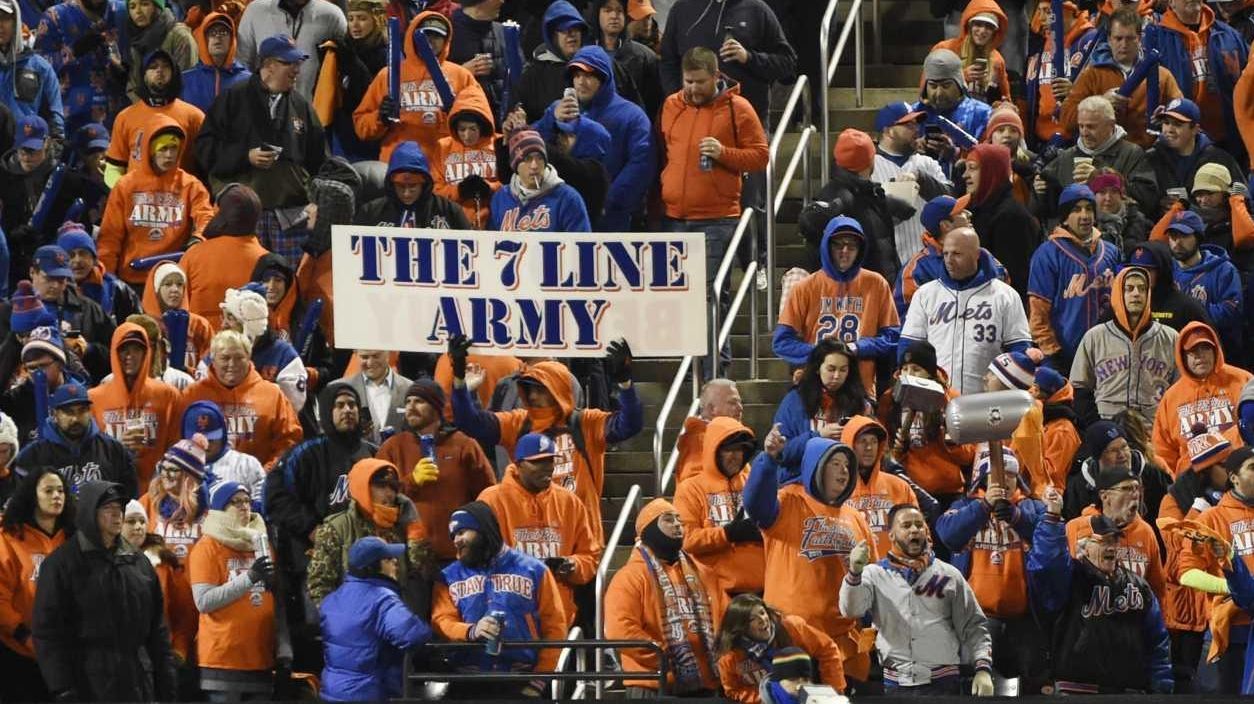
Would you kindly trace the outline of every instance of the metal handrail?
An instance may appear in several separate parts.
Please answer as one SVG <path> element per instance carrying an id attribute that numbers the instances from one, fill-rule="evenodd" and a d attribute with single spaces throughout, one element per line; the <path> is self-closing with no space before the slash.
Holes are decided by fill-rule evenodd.
<path id="1" fill-rule="evenodd" d="M 695 356 L 687 355 L 681 359 L 680 364 L 672 380 L 655 424 L 653 443 L 655 482 L 660 482 L 662 476 L 663 438 L 666 422 L 690 369 L 692 370 L 692 396 L 694 403 L 698 397 L 700 382 L 694 366 Z M 715 339 L 718 328 L 718 308 L 721 296 L 722 282 L 729 274 L 731 265 L 735 258 L 740 241 L 743 237 L 754 212 L 751 208 L 746 208 L 742 212 L 731 241 L 721 261 L 713 283 L 713 300 L 711 306 L 714 312 L 710 329 L 711 340 L 713 344 L 710 355 L 718 355 L 722 343 Z M 750 363 L 756 373 L 756 346 Z M 751 326 L 753 335 L 757 334 L 756 316 Z"/>
<path id="2" fill-rule="evenodd" d="M 563 671 L 573 649 L 568 646 L 560 651 L 555 669 L 555 673 Z M 567 634 L 566 641 L 582 640 L 582 629 L 578 626 L 574 626 Z M 561 699 L 561 682 L 556 680 L 551 683 L 551 694 L 553 699 L 557 700 Z M 575 671 L 582 671 L 583 667 L 579 667 Z M 582 650 L 578 651 L 582 654 Z"/>
<path id="3" fill-rule="evenodd" d="M 730 336 L 737 315 L 746 295 L 756 296 L 756 292 L 751 293 L 758 267 L 757 262 L 753 260 L 746 269 L 740 285 L 729 309 L 729 313 L 720 330 L 717 342 L 720 348 Z M 672 449 L 670 457 L 656 486 L 655 496 L 665 496 L 676 466 L 679 453 L 677 448 L 679 439 L 686 432 L 681 424 L 680 432 L 677 436 L 675 445 Z M 698 407 L 699 399 L 694 399 L 684 418 L 694 415 Z M 756 350 L 757 336 L 753 335 L 750 343 Z"/>
<path id="4" fill-rule="evenodd" d="M 595 639 L 604 640 L 604 599 L 608 572 L 616 549 L 621 539 L 627 520 L 632 510 L 638 502 L 642 490 L 639 484 L 633 484 L 630 488 L 612 530 L 597 568 L 594 585 L 595 593 Z M 602 670 L 602 651 L 596 650 L 594 669 L 598 676 Z M 595 698 L 599 700 L 603 690 L 602 679 L 597 679 L 595 685 Z"/>
<path id="5" fill-rule="evenodd" d="M 774 182 L 775 168 L 781 146 L 798 105 L 801 105 L 803 112 L 803 127 L 812 125 L 811 104 L 811 92 L 808 77 L 802 74 L 797 79 L 783 110 L 770 142 L 768 154 L 768 163 L 765 174 L 766 186 L 766 221 L 765 225 L 766 269 L 768 284 L 766 291 L 766 308 L 768 312 L 774 310 L 775 253 L 775 242 L 776 218 L 779 207 L 774 196 L 776 187 Z M 807 146 L 805 152 L 806 191 L 804 199 L 808 202 L 810 194 L 809 167 L 810 160 Z"/>
<path id="6" fill-rule="evenodd" d="M 829 53 L 831 24 L 840 0 L 830 0 L 820 25 L 819 48 L 821 60 L 822 74 L 825 80 L 820 101 L 823 113 L 821 117 L 823 158 L 828 160 L 830 152 L 830 127 L 829 88 L 837 66 L 842 55 L 851 28 L 855 35 L 855 49 L 854 64 L 856 105 L 861 108 L 863 104 L 864 65 L 863 32 L 861 17 L 862 0 L 853 0 L 834 50 Z"/>
<path id="7" fill-rule="evenodd" d="M 797 147 L 785 171 L 773 203 L 774 212 L 778 212 L 787 195 L 787 189 L 803 156 L 807 165 L 809 161 L 809 140 L 816 130 L 813 126 L 807 126 L 799 137 Z M 809 184 L 808 173 L 806 177 L 807 187 Z"/>

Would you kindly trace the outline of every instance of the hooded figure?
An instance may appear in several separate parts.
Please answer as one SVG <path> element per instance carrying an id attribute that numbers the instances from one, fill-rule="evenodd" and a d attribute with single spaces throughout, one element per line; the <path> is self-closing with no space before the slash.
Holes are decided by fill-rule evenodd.
<path id="1" fill-rule="evenodd" d="M 984 66 L 983 77 L 977 84 L 967 80 L 967 91 L 990 104 L 1011 98 L 1011 89 L 1005 60 L 999 50 L 1005 38 L 1009 22 L 1006 12 L 993 0 L 971 0 L 962 11 L 958 36 L 936 43 L 931 50 L 946 49 L 954 52 L 961 59 L 965 77 L 976 62 L 982 61 Z M 978 46 L 972 39 L 972 24 L 976 21 L 995 27 L 989 41 L 983 46 Z"/>
<path id="2" fill-rule="evenodd" d="M 900 325 L 889 284 L 880 274 L 862 268 L 868 247 L 861 225 L 850 217 L 838 216 L 827 224 L 820 247 L 822 269 L 811 274 L 795 286 L 786 301 L 772 338 L 772 348 L 776 355 L 795 365 L 804 365 L 815 344 L 826 337 L 836 337 L 854 349 L 859 361 L 863 381 L 869 393 L 874 391 L 876 359 L 894 354 L 899 337 Z M 848 255 L 837 254 L 838 239 L 851 238 L 856 242 L 856 253 L 850 265 L 842 271 L 837 258 Z"/>
<path id="3" fill-rule="evenodd" d="M 461 205 L 468 222 L 476 229 L 486 228 L 490 215 L 491 195 L 501 187 L 495 143 L 497 137 L 491 106 L 480 93 L 466 92 L 456 98 L 449 114 L 449 135 L 440 138 L 437 151 L 432 161 L 435 193 Z M 459 134 L 459 127 L 467 122 L 473 123 L 478 128 L 478 141 L 465 143 Z"/>
<path id="4" fill-rule="evenodd" d="M 261 515 L 266 514 L 261 500 L 263 495 L 265 472 L 256 457 L 237 451 L 230 446 L 226 431 L 226 419 L 221 410 L 215 403 L 208 401 L 198 401 L 189 405 L 181 414 L 181 437 L 185 440 L 191 440 L 197 434 L 204 435 L 208 442 L 206 450 L 204 487 L 210 486 L 219 481 L 231 481 L 245 486 L 253 498 L 253 510 Z"/>
<path id="5" fill-rule="evenodd" d="M 556 0 L 547 5 L 540 22 L 543 42 L 535 48 L 520 77 L 514 94 L 526 113 L 528 123 L 533 123 L 541 119 L 554 101 L 562 97 L 564 89 L 570 85 L 568 76 L 567 63 L 578 49 L 569 51 L 562 47 L 555 35 L 556 31 L 578 28 L 582 31 L 581 42 L 588 43 L 591 33 L 590 26 L 568 0 Z"/>
<path id="6" fill-rule="evenodd" d="M 255 191 L 245 184 L 230 183 L 216 194 L 218 210 L 202 231 L 204 242 L 188 250 L 179 265 L 187 274 L 187 309 L 210 322 L 212 328 L 216 331 L 220 317 L 219 305 L 224 299 L 227 288 L 239 289 L 251 280 L 251 274 L 257 261 L 267 253 L 257 238 L 257 220 L 261 213 L 261 203 Z"/>
<path id="7" fill-rule="evenodd" d="M 185 24 L 179 22 L 165 0 L 153 0 L 155 13 L 149 19 L 149 23 L 142 28 L 137 25 L 129 7 L 124 24 L 124 38 L 120 44 L 129 47 L 129 59 L 126 63 L 132 67 L 127 82 L 127 93 L 142 98 L 146 92 L 145 72 L 148 66 L 147 57 L 156 51 L 163 51 L 172 61 L 173 74 L 181 74 L 195 65 L 198 52 L 198 39 Z M 175 84 L 174 90 L 165 92 L 170 97 L 178 97 L 181 93 L 181 84 Z"/>
<path id="8" fill-rule="evenodd" d="M 866 416 L 854 416 L 844 427 L 841 433 L 841 443 L 853 449 L 858 458 L 852 469 L 857 475 L 850 478 L 857 484 L 848 501 L 848 505 L 861 513 L 875 537 L 879 554 L 886 554 L 890 546 L 888 515 L 892 508 L 900 504 L 908 504 L 918 507 L 919 503 L 910 485 L 901 477 L 881 471 L 881 465 L 888 448 L 887 430 L 877 421 Z M 868 434 L 878 437 L 878 445 L 873 460 L 868 463 L 861 448 L 864 438 Z"/>
<path id="9" fill-rule="evenodd" d="M 40 668 L 54 698 L 79 701 L 172 701 L 176 695 L 175 666 L 164 616 L 162 590 L 151 562 L 120 536 L 122 506 L 134 491 L 106 481 L 87 481 L 78 489 L 77 532 L 42 563 L 39 573 L 32 629 Z M 117 503 L 117 532 L 108 548 L 99 526 L 98 509 Z"/>
<path id="10" fill-rule="evenodd" d="M 624 21 L 615 46 L 609 46 L 609 39 L 602 30 L 600 19 L 601 9 L 608 0 L 592 0 L 587 6 L 584 16 L 588 27 L 585 36 L 589 42 L 600 46 L 612 57 L 616 70 L 633 85 L 639 94 L 639 100 L 634 100 L 650 118 L 657 115 L 667 95 L 663 92 L 659 70 L 659 57 L 652 49 L 639 41 L 630 38 L 629 24 L 637 19 L 637 3 L 623 2 Z M 639 3 L 652 15 L 653 7 Z"/>
<path id="11" fill-rule="evenodd" d="M 1176 331 L 1154 320 L 1155 293 L 1149 289 L 1149 274 L 1138 266 L 1121 270 L 1112 284 L 1110 307 L 1114 318 L 1088 330 L 1080 341 L 1070 370 L 1070 377 L 1076 396 L 1075 408 L 1083 427 L 1103 418 L 1108 419 L 1126 408 L 1135 409 L 1147 417 L 1152 417 L 1163 394 L 1178 379 L 1179 371 L 1175 363 Z M 1135 305 L 1143 306 L 1135 316 L 1129 314 L 1126 291 L 1130 280 L 1136 279 L 1138 272 L 1144 284 L 1144 294 Z"/>
<path id="12" fill-rule="evenodd" d="M 319 393 L 321 435 L 306 440 L 288 451 L 265 479 L 265 512 L 280 534 L 279 558 L 283 568 L 297 574 L 304 574 L 313 532 L 328 515 L 345 509 L 350 498 L 348 470 L 361 460 L 373 457 L 377 447 L 363 439 L 360 412 L 362 400 L 352 385 L 344 381 L 333 381 Z M 359 409 L 355 419 L 351 413 L 341 415 L 336 402 L 346 396 Z"/>
<path id="13" fill-rule="evenodd" d="M 1129 264 L 1144 268 L 1151 276 L 1152 319 L 1179 332 L 1190 322 L 1195 321 L 1211 324 L 1205 308 L 1200 302 L 1176 288 L 1174 282 L 1175 263 L 1168 244 L 1164 241 L 1150 241 L 1137 244 L 1128 257 Z M 1110 318 L 1109 311 L 1103 318 Z"/>
<path id="14" fill-rule="evenodd" d="M 626 563 L 614 576 L 605 594 L 605 636 L 610 639 L 648 640 L 662 645 L 670 662 L 683 663 L 668 668 L 666 694 L 692 693 L 701 690 L 716 691 L 719 687 L 715 638 L 726 607 L 725 586 L 714 572 L 681 549 L 688 532 L 678 525 L 677 508 L 663 498 L 656 498 L 640 509 L 635 524 L 638 539 Z M 626 648 L 623 652 L 623 671 L 629 673 L 656 670 L 659 661 L 656 652 Z M 625 680 L 626 687 L 657 691 L 655 680 Z M 668 513 L 668 528 L 661 528 L 661 521 Z"/>
<path id="15" fill-rule="evenodd" d="M 818 200 L 830 204 L 833 214 L 840 214 L 857 221 L 863 230 L 867 243 L 867 251 L 861 264 L 866 268 L 879 274 L 889 281 L 895 281 L 900 271 L 900 254 L 897 250 L 895 226 L 900 221 L 909 219 L 914 213 L 909 204 L 902 200 L 886 195 L 879 179 L 873 181 L 876 149 L 868 133 L 851 128 L 841 131 L 833 150 L 834 162 L 830 170 L 831 177 L 818 194 Z M 909 215 L 903 216 L 895 212 L 904 207 Z"/>
<path id="16" fill-rule="evenodd" d="M 1005 268 L 1009 283 L 1022 297 L 1026 297 L 1032 253 L 1041 242 L 1040 226 L 1024 206 L 1015 199 L 1011 180 L 1011 165 L 1009 152 L 1004 146 L 982 143 L 973 148 L 967 158 L 968 164 L 975 163 L 978 169 L 978 180 L 970 197 L 971 223 L 981 238 L 981 243 Z"/>
<path id="17" fill-rule="evenodd" d="M 161 320 L 171 338 L 175 337 L 177 331 L 184 339 L 184 356 L 180 359 L 169 359 L 170 365 L 186 371 L 194 371 L 200 360 L 208 355 L 214 327 L 210 320 L 198 314 L 188 311 L 189 289 L 187 271 L 181 263 L 165 261 L 150 269 L 144 286 L 142 299 L 143 313 L 157 320 Z M 172 307 L 165 297 L 178 296 L 178 303 Z M 186 322 L 181 321 L 183 317 L 179 311 L 187 311 Z M 176 346 L 172 339 L 171 344 L 172 353 Z"/>
<path id="18" fill-rule="evenodd" d="M 0 87 L 0 101 L 8 110 L 12 121 L 28 115 L 39 115 L 46 118 L 53 135 L 57 137 L 66 137 L 65 118 L 59 79 L 53 66 L 42 56 L 35 53 L 24 31 L 22 2 L 18 0 L 9 0 L 0 6 L 0 15 L 12 16 L 14 26 L 8 46 L 0 48 Z M 37 16 L 30 19 L 32 27 L 41 19 Z"/>
<path id="19" fill-rule="evenodd" d="M 447 60 L 452 34 L 451 22 L 439 13 L 429 10 L 414 16 L 404 34 L 409 40 L 404 43 L 400 82 L 401 95 L 395 98 L 400 115 L 398 123 L 385 122 L 381 114 L 381 106 L 388 95 L 389 80 L 386 72 L 381 71 L 375 77 L 352 116 L 357 136 L 368 141 L 383 140 L 379 159 L 390 162 L 393 151 L 404 142 L 416 142 L 424 156 L 437 154 L 438 140 L 448 133 L 448 111 L 444 109 L 426 66 L 416 48 L 417 42 L 426 41 L 422 26 L 431 22 L 443 22 L 444 45 L 436 58 L 455 98 L 464 91 L 476 93 L 486 101 L 482 88 L 470 71 Z"/>
<path id="20" fill-rule="evenodd" d="M 597 541 L 603 541 L 600 498 L 603 492 L 606 446 L 629 439 L 639 432 L 643 424 L 643 412 L 634 385 L 619 391 L 619 410 L 612 413 L 596 409 L 575 409 L 572 387 L 573 377 L 565 365 L 555 361 L 545 361 L 534 364 L 520 376 L 518 384 L 542 387 L 543 391 L 524 391 L 524 399 L 547 394 L 551 405 L 533 406 L 493 413 L 477 409 L 465 384 L 455 385 L 452 395 L 453 419 L 459 429 L 489 447 L 499 444 L 512 456 L 518 439 L 532 431 L 554 435 L 557 448 L 553 482 L 575 492 L 588 510 Z"/>
<path id="21" fill-rule="evenodd" d="M 864 540 L 871 548 L 871 559 L 876 559 L 875 538 L 861 512 L 845 504 L 855 490 L 857 459 L 853 449 L 832 439 L 812 438 L 806 444 L 801 466 L 801 481 L 779 488 L 777 460 L 765 451 L 757 454 L 743 492 L 747 513 L 762 530 L 765 554 L 765 600 L 780 611 L 798 616 L 834 639 L 841 650 L 846 677 L 865 681 L 869 671 L 872 643 L 864 641 L 857 620 L 840 616 L 837 590 L 831 588 L 845 579 L 849 550 Z"/>
<path id="22" fill-rule="evenodd" d="M 435 182 L 424 149 L 412 141 L 403 141 L 393 145 L 388 162 L 385 187 L 386 194 L 363 205 L 356 216 L 355 224 L 416 228 L 453 229 L 467 230 L 473 229 L 462 208 L 448 199 L 435 193 Z M 398 193 L 398 188 L 411 188 L 416 185 L 421 187 L 416 199 L 409 203 L 404 202 Z"/>
<path id="23" fill-rule="evenodd" d="M 140 167 L 150 160 L 150 152 L 136 147 L 147 146 L 147 141 L 162 125 L 156 121 L 158 115 L 163 115 L 171 120 L 182 130 L 185 140 L 180 153 L 180 163 L 185 169 L 193 165 L 192 143 L 197 139 L 206 115 L 198 108 L 178 98 L 182 91 L 182 75 L 178 65 L 170 54 L 162 49 L 157 49 L 144 56 L 141 66 L 144 76 L 155 60 L 162 60 L 172 67 L 170 81 L 158 90 L 149 86 L 145 79 L 136 86 L 138 100 L 118 113 L 112 125 L 110 143 L 105 155 L 106 167 L 106 184 L 113 188 L 123 174 Z"/>
<path id="24" fill-rule="evenodd" d="M 432 626 L 436 634 L 449 641 L 470 641 L 487 639 L 475 632 L 475 625 L 492 611 L 504 612 L 503 623 L 499 623 L 501 640 L 510 641 L 562 639 L 568 620 L 562 606 L 555 579 L 544 563 L 516 548 L 505 547 L 494 513 L 485 503 L 476 500 L 453 511 L 448 527 L 451 539 L 459 546 L 457 559 L 442 570 L 435 583 Z M 555 669 L 558 653 L 553 649 L 540 650 L 510 648 L 493 657 L 481 649 L 463 650 L 451 662 L 461 672 L 492 671 L 530 671 L 549 672 Z M 517 584 L 517 588 L 495 590 L 490 586 L 497 583 Z M 469 540 L 467 531 L 474 531 L 475 537 Z"/>
<path id="25" fill-rule="evenodd" d="M 749 460 L 756 446 L 753 432 L 733 417 L 721 417 L 711 420 L 705 430 L 701 472 L 676 488 L 675 503 L 684 525 L 684 545 L 686 552 L 715 573 L 724 590 L 735 593 L 761 591 L 764 585 L 764 556 L 761 533 L 744 511 L 743 487 L 749 475 Z M 725 452 L 739 451 L 744 460 L 738 466 L 725 466 L 721 456 Z"/>
<path id="26" fill-rule="evenodd" d="M 236 59 L 237 41 L 236 26 L 230 15 L 218 11 L 209 14 L 194 32 L 200 62 L 182 73 L 182 87 L 181 98 L 203 112 L 207 111 L 217 97 L 237 83 L 248 80 L 252 72 Z M 216 61 L 209 49 L 208 34 L 212 28 L 218 31 L 225 29 L 229 36 L 227 53 Z"/>
<path id="27" fill-rule="evenodd" d="M 349 548 L 360 538 L 375 535 L 390 543 L 404 543 L 408 547 L 402 557 L 397 580 L 407 605 L 412 609 L 416 607 L 417 594 L 422 582 L 433 567 L 429 544 L 413 503 L 399 492 L 399 474 L 396 467 L 387 462 L 367 457 L 357 461 L 347 475 L 348 504 L 342 511 L 329 515 L 316 529 L 309 561 L 306 586 L 309 599 L 317 606 L 323 598 L 338 587 L 347 573 Z M 382 493 L 392 499 L 393 503 L 377 503 L 374 497 Z"/>
<path id="28" fill-rule="evenodd" d="M 1250 372 L 1225 362 L 1224 351 L 1214 330 L 1204 323 L 1192 322 L 1181 331 L 1175 347 L 1175 362 L 1180 376 L 1163 394 L 1154 417 L 1153 430 L 1154 451 L 1173 477 L 1188 467 L 1187 437 L 1191 437 L 1191 429 L 1198 423 L 1205 425 L 1208 431 L 1221 433 L 1235 448 L 1243 445 L 1238 424 L 1238 402 L 1243 387 L 1252 377 Z M 1210 373 L 1198 376 L 1188 364 L 1189 352 L 1205 357 L 1206 351 L 1198 347 L 1211 347 Z"/>
<path id="29" fill-rule="evenodd" d="M 577 51 L 567 64 L 567 73 L 579 70 L 594 75 L 602 82 L 595 95 L 580 105 L 581 115 L 601 124 L 611 135 L 611 145 L 603 163 L 612 181 L 604 205 L 604 214 L 593 225 L 597 232 L 620 232 L 630 230 L 632 217 L 642 208 L 645 195 L 656 178 L 656 158 L 650 119 L 640 107 L 619 95 L 616 88 L 613 59 L 600 46 L 585 46 Z M 555 109 L 558 101 L 553 101 L 535 126 L 546 138 L 556 130 Z"/>
<path id="30" fill-rule="evenodd" d="M 143 328 L 135 324 L 125 322 L 114 331 L 111 349 L 112 379 L 88 391 L 94 416 L 99 428 L 120 442 L 125 442 L 135 426 L 142 426 L 143 434 L 140 444 L 133 446 L 139 486 L 147 487 L 164 452 L 178 438 L 177 413 L 179 401 L 179 391 L 161 380 L 149 377 L 153 348 Z M 128 377 L 120 350 L 127 344 L 143 346 L 142 360 L 135 375 Z"/>
<path id="31" fill-rule="evenodd" d="M 142 139 L 140 149 L 146 157 L 118 181 L 110 193 L 103 217 L 99 242 L 99 259 L 107 271 L 138 288 L 146 282 L 147 274 L 130 266 L 135 259 L 180 251 L 201 238 L 201 232 L 214 215 L 208 192 L 199 180 L 178 166 L 178 162 L 163 168 L 158 166 L 158 152 L 171 146 L 176 146 L 179 160 L 188 148 L 187 133 L 166 115 L 154 115 Z"/>

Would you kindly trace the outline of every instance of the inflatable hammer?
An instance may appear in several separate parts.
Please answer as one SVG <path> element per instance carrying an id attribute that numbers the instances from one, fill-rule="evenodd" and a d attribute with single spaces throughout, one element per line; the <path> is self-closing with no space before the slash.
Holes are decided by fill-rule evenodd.
<path id="1" fill-rule="evenodd" d="M 955 443 L 962 444 L 988 442 L 990 451 L 990 477 L 992 482 L 1004 487 L 1004 459 L 1002 451 L 1002 442 L 1009 439 L 1035 401 L 1028 392 L 1020 390 L 1006 390 L 958 396 L 947 404 L 945 416 L 947 432 Z"/>

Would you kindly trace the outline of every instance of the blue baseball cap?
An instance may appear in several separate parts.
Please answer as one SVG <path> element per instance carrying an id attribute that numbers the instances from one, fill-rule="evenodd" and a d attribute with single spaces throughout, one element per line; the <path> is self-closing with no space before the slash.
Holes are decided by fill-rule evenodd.
<path id="1" fill-rule="evenodd" d="M 532 432 L 522 437 L 516 444 L 514 458 L 516 462 L 545 460 L 554 458 L 557 454 L 557 447 L 552 438 L 545 434 Z"/>
<path id="2" fill-rule="evenodd" d="M 77 150 L 84 153 L 107 149 L 110 143 L 110 134 L 107 128 L 99 123 L 88 123 L 74 132 L 74 145 Z"/>
<path id="3" fill-rule="evenodd" d="M 916 122 L 923 119 L 925 112 L 913 109 L 910 104 L 903 101 L 899 101 L 887 105 L 880 109 L 876 116 L 875 127 L 877 132 L 896 125 L 911 122 Z"/>
<path id="4" fill-rule="evenodd" d="M 66 251 L 57 245 L 43 245 L 36 250 L 34 256 L 34 262 L 39 271 L 47 276 L 57 278 L 72 278 L 72 272 L 68 265 L 69 257 Z"/>
<path id="5" fill-rule="evenodd" d="M 1168 232 L 1174 231 L 1189 235 L 1194 235 L 1201 236 L 1205 231 L 1205 224 L 1200 215 L 1195 212 L 1190 210 L 1178 212 L 1167 229 Z"/>
<path id="6" fill-rule="evenodd" d="M 260 61 L 273 58 L 286 63 L 294 63 L 301 62 L 309 58 L 309 55 L 299 49 L 294 39 L 286 34 L 277 34 L 262 41 L 258 53 Z"/>
<path id="7" fill-rule="evenodd" d="M 944 221 L 952 218 L 958 211 L 958 200 L 950 196 L 938 196 L 928 201 L 922 209 L 920 216 L 920 222 L 928 233 L 935 237 L 939 235 L 940 224 Z"/>
<path id="8" fill-rule="evenodd" d="M 366 536 L 353 543 L 349 550 L 348 559 L 350 569 L 355 570 L 364 569 L 374 565 L 383 559 L 400 558 L 405 554 L 406 545 L 401 543 L 389 543 L 376 536 Z"/>
<path id="9" fill-rule="evenodd" d="M 48 134 L 48 126 L 46 121 L 37 115 L 25 115 L 18 120 L 15 132 L 17 139 L 17 147 L 24 149 L 35 150 L 43 149 L 46 145 Z"/>
<path id="10" fill-rule="evenodd" d="M 1168 103 L 1164 109 L 1163 115 L 1172 117 L 1178 120 L 1195 124 L 1200 121 L 1200 110 L 1196 103 L 1186 98 L 1177 98 Z"/>
<path id="11" fill-rule="evenodd" d="M 53 393 L 51 397 L 50 404 L 50 408 L 61 408 L 69 405 L 82 404 L 91 404 L 86 386 L 74 381 L 70 381 L 59 386 Z"/>

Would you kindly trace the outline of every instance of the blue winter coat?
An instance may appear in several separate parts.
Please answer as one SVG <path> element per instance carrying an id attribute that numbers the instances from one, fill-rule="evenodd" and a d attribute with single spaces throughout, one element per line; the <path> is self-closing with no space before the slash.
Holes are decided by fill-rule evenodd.
<path id="1" fill-rule="evenodd" d="M 1182 268 L 1178 261 L 1173 264 L 1173 277 L 1177 288 L 1204 305 L 1215 329 L 1219 332 L 1224 346 L 1230 355 L 1240 347 L 1243 328 L 1243 289 L 1239 272 L 1224 248 L 1211 244 L 1204 244 L 1200 247 L 1202 259 L 1190 268 Z"/>
<path id="2" fill-rule="evenodd" d="M 214 99 L 237 83 L 245 81 L 251 76 L 251 72 L 240 61 L 234 61 L 229 66 L 222 68 L 207 65 L 202 62 L 182 73 L 182 88 L 181 99 L 207 113 Z"/>
<path id="3" fill-rule="evenodd" d="M 491 611 L 497 610 L 505 612 L 505 622 L 501 632 L 504 641 L 527 641 L 540 639 L 540 595 L 547 573 L 544 563 L 514 548 L 503 549 L 485 569 L 468 567 L 459 561 L 454 561 L 442 570 L 440 579 L 449 587 L 450 594 L 461 594 L 453 600 L 464 623 L 475 623 Z M 510 648 L 501 650 L 500 656 L 490 656 L 481 649 L 459 651 L 453 662 L 460 668 L 472 668 L 484 671 L 528 671 L 534 668 L 538 655 L 535 649 Z M 516 591 L 493 590 L 489 594 L 483 587 L 493 584 L 492 575 L 514 575 L 529 583 L 530 599 Z"/>
<path id="4" fill-rule="evenodd" d="M 330 701 L 381 701 L 400 697 L 403 690 L 404 652 L 428 642 L 432 635 L 431 629 L 402 602 L 395 581 L 382 577 L 363 578 L 349 575 L 341 585 L 324 599 L 320 608 L 325 663 L 321 676 L 320 698 Z"/>
<path id="5" fill-rule="evenodd" d="M 18 29 L 10 45 L 8 54 L 0 57 L 0 98 L 12 113 L 15 121 L 30 115 L 36 115 L 46 119 L 53 136 L 65 136 L 65 122 L 60 81 L 56 73 L 47 60 L 37 54 L 22 36 L 21 27 L 24 9 L 19 3 L 16 7 Z"/>
<path id="6" fill-rule="evenodd" d="M 508 219 L 512 220 L 512 230 L 519 231 L 580 232 L 590 232 L 592 228 L 583 199 L 573 187 L 563 182 L 547 193 L 524 204 L 515 196 L 509 184 L 499 189 L 493 196 L 490 207 L 491 211 L 489 230 L 501 230 L 502 223 Z"/>
<path id="7" fill-rule="evenodd" d="M 1229 139 L 1235 141 L 1239 133 L 1233 111 L 1233 95 L 1236 84 L 1249 58 L 1249 49 L 1240 33 L 1224 22 L 1216 18 L 1210 26 L 1206 52 L 1207 70 L 1206 93 L 1213 95 L 1217 93 L 1222 102 Z M 1143 31 L 1142 40 L 1143 51 L 1158 50 L 1161 55 L 1161 65 L 1171 72 L 1184 96 L 1192 98 L 1195 93 L 1192 59 L 1184 37 L 1177 32 L 1158 23 L 1147 23 Z"/>
<path id="8" fill-rule="evenodd" d="M 602 81 L 602 85 L 594 97 L 581 108 L 583 114 L 604 126 L 613 139 L 603 163 L 612 181 L 606 198 L 604 213 L 594 226 L 598 232 L 625 232 L 630 230 L 631 215 L 642 208 L 645 195 L 656 177 L 656 159 L 651 122 L 642 109 L 618 94 L 615 82 L 612 58 L 600 46 L 584 46 L 574 54 L 569 63 L 581 63 L 593 68 Z M 535 127 L 544 134 L 550 135 L 555 131 L 554 101 Z"/>

